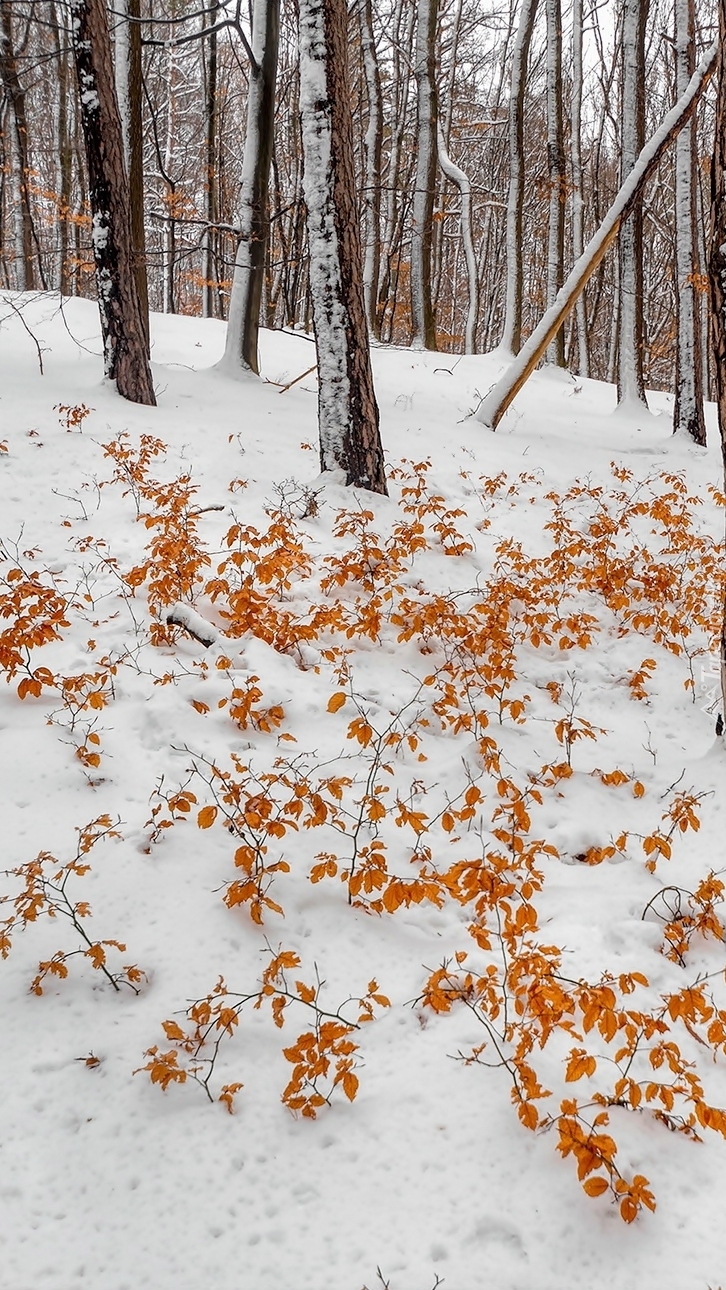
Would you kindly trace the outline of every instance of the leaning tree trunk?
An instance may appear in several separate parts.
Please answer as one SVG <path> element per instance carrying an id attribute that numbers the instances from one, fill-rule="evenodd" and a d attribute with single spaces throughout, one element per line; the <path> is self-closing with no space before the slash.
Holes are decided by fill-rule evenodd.
<path id="1" fill-rule="evenodd" d="M 115 89 L 106 0 L 70 0 L 71 28 L 80 102 L 80 111 L 89 177 L 89 192 L 92 220 L 92 237 L 106 376 L 115 381 L 120 394 L 131 401 L 152 405 L 156 403 L 145 343 L 146 332 L 135 279 L 131 235 L 131 215 L 127 177 L 124 163 L 122 129 Z"/>
<path id="2" fill-rule="evenodd" d="M 228 369 L 236 367 L 259 374 L 258 342 L 260 310 L 265 269 L 266 245 L 268 233 L 268 202 L 269 176 L 273 147 L 275 95 L 280 7 L 279 0 L 255 0 L 253 12 L 252 51 L 254 60 L 251 65 L 247 110 L 247 123 L 239 208 L 239 240 L 232 291 L 223 367 Z"/>
<path id="3" fill-rule="evenodd" d="M 687 433 L 697 444 L 706 445 L 706 433 L 704 413 L 699 304 L 695 286 L 698 270 L 698 238 L 696 221 L 697 183 L 697 144 L 696 119 L 694 115 L 688 129 L 683 129 L 676 142 L 675 173 L 675 221 L 676 244 L 675 251 L 677 326 L 675 392 L 673 432 Z M 675 0 L 676 93 L 681 95 L 695 68 L 695 0 Z"/>
<path id="4" fill-rule="evenodd" d="M 619 322 L 618 345 L 618 404 L 641 403 L 647 407 L 643 363 L 644 335 L 643 245 L 643 220 L 642 201 L 638 200 L 620 230 L 619 251 Z M 650 0 L 622 0 L 621 109 L 621 183 L 627 179 L 644 145 L 645 133 L 645 28 Z"/>
<path id="5" fill-rule="evenodd" d="M 523 290 L 523 214 L 525 183 L 524 158 L 524 110 L 528 56 L 537 10 L 538 0 L 523 0 L 513 51 L 508 116 L 509 168 L 509 181 L 506 224 L 506 256 L 507 262 L 505 318 L 500 344 L 502 349 L 514 354 L 519 351 L 521 343 Z"/>
<path id="6" fill-rule="evenodd" d="M 642 151 L 626 182 L 622 185 L 604 219 L 565 281 L 552 307 L 546 312 L 520 352 L 497 383 L 482 401 L 475 415 L 479 422 L 494 429 L 541 359 L 546 349 L 573 309 L 578 298 L 615 239 L 665 152 L 694 112 L 699 99 L 715 68 L 718 54 L 718 42 L 714 42 L 705 54 L 684 92 Z"/>
<path id="7" fill-rule="evenodd" d="M 719 42 L 720 46 L 716 108 L 714 153 L 711 174 L 711 216 L 709 273 L 711 294 L 714 359 L 718 416 L 724 467 L 724 487 L 726 491 L 726 0 L 719 0 Z M 723 709 L 716 729 L 723 734 L 726 716 L 726 591 L 725 587 L 720 647 L 720 668 Z"/>
<path id="8" fill-rule="evenodd" d="M 320 456 L 322 471 L 343 470 L 347 482 L 380 493 L 387 493 L 370 359 L 362 277 L 360 232 L 357 208 L 351 107 L 347 55 L 347 12 L 345 0 L 299 0 L 300 61 L 300 93 L 304 162 L 304 180 L 310 261 L 310 280 L 318 367 Z"/>
<path id="9" fill-rule="evenodd" d="M 435 78 L 435 46 L 438 5 L 437 0 L 419 0 L 416 38 L 415 75 L 417 86 L 417 159 L 413 203 L 411 245 L 411 286 L 412 344 L 414 348 L 433 350 L 437 348 L 435 322 L 431 294 L 431 272 L 434 200 L 436 179 L 437 141 L 437 100 Z"/>

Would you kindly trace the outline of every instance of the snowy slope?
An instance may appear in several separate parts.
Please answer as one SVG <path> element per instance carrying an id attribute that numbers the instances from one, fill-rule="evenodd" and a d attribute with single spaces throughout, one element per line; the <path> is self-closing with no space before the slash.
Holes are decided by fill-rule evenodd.
<path id="1" fill-rule="evenodd" d="M 657 1121 L 647 1109 L 608 1108 L 621 1174 L 648 1178 L 658 1206 L 623 1224 L 612 1196 L 585 1196 L 572 1163 L 557 1152 L 557 1128 L 531 1133 L 517 1119 L 508 1071 L 462 1061 L 487 1035 L 465 1001 L 439 1013 L 422 999 L 427 978 L 460 951 L 477 974 L 502 958 L 471 939 L 472 907 L 446 894 L 377 913 L 349 903 L 341 878 L 354 826 L 333 821 L 377 784 L 384 817 L 360 823 L 359 847 L 381 837 L 392 873 L 405 883 L 491 851 L 499 780 L 529 791 L 539 775 L 541 803 L 529 800 L 542 880 L 534 941 L 562 951 L 561 976 L 574 984 L 638 972 L 637 1007 L 653 1011 L 707 974 L 714 1025 L 726 1004 L 724 948 L 717 936 L 694 935 L 680 963 L 663 954 L 665 910 L 726 863 L 726 759 L 714 732 L 715 657 L 703 632 L 686 633 L 692 661 L 655 640 L 650 626 L 624 628 L 614 607 L 578 591 L 569 610 L 598 619 L 586 648 L 563 638 L 515 649 L 515 671 L 500 725 L 497 698 L 478 693 L 467 710 L 457 672 L 447 700 L 444 667 L 459 658 L 453 645 L 408 629 L 407 615 L 439 599 L 484 622 L 502 544 L 511 538 L 534 561 L 551 550 L 553 501 L 579 480 L 590 490 L 568 504 L 573 533 L 590 535 L 600 487 L 652 499 L 670 489 L 661 472 L 685 481 L 700 558 L 723 533 L 723 515 L 708 487 L 723 484 L 712 408 L 708 450 L 671 438 L 669 396 L 652 395 L 653 415 L 615 414 L 612 388 L 548 371 L 533 376 L 494 436 L 469 417 L 502 370 L 502 359 L 373 351 L 381 423 L 392 497 L 354 496 L 318 472 L 315 377 L 284 387 L 313 363 L 307 337 L 262 334 L 263 381 L 222 377 L 223 325 L 180 317 L 152 318 L 156 410 L 128 405 L 101 382 L 97 314 L 91 303 L 40 296 L 0 300 L 0 411 L 3 577 L 18 567 L 68 602 L 58 639 L 32 649 L 31 670 L 46 667 L 56 682 L 20 700 L 21 665 L 0 694 L 5 870 L 16 870 L 47 851 L 50 877 L 75 857 L 79 829 L 105 815 L 118 833 L 89 849 L 90 872 L 68 874 L 66 890 L 92 910 L 78 920 L 93 943 L 106 939 L 110 974 L 136 964 L 146 976 L 116 991 L 88 955 L 75 954 L 30 991 L 40 963 L 88 946 L 61 909 L 12 929 L 0 975 L 5 1039 L 0 1101 L 1 1290 L 256 1288 L 260 1290 L 428 1290 L 441 1282 L 450 1290 L 705 1290 L 726 1284 L 726 1140 L 706 1127 L 701 1144 Z M 164 442 L 147 475 L 164 483 L 189 474 L 191 526 L 209 560 L 185 601 L 223 633 L 230 625 L 202 587 L 235 549 L 255 549 L 226 536 L 234 523 L 264 534 L 280 505 L 301 548 L 284 585 L 257 579 L 264 606 L 242 634 L 206 648 L 181 629 L 161 647 L 149 642 L 148 578 L 133 593 L 125 578 L 160 528 L 145 525 L 103 445 L 122 441 L 135 451 L 143 434 Z M 269 834 L 267 860 L 290 864 L 271 875 L 261 926 L 228 893 L 244 872 L 222 815 L 195 824 L 204 807 L 224 805 L 209 766 L 232 771 L 236 758 L 263 790 L 315 812 L 308 786 L 322 778 L 353 781 L 325 798 L 327 821 Z M 359 1089 L 350 1102 L 341 1083 L 313 1120 L 280 1104 L 294 1065 L 283 1054 L 313 1020 L 295 981 L 317 987 L 321 1007 L 355 1021 L 371 980 L 391 1005 L 372 1004 L 375 1020 L 352 1032 Z M 191 1078 L 162 1090 L 149 1080 L 147 1050 L 176 1051 L 166 1021 L 188 1030 L 185 1008 L 212 992 L 218 979 L 252 1000 L 220 1047 L 208 1097 Z M 591 1029 L 581 1040 L 560 1032 L 527 1058 L 552 1096 L 535 1103 L 540 1116 L 557 1115 L 562 1100 L 613 1087 L 612 1046 Z M 718 1037 L 674 1023 L 672 1037 L 700 1075 L 709 1106 L 726 1108 L 726 1057 Z M 643 839 L 656 833 L 680 792 L 693 794 L 700 828 L 673 826 L 672 857 L 648 871 Z M 419 499 L 440 496 L 421 521 L 425 547 L 396 561 L 387 540 L 417 485 Z M 280 947 L 300 960 L 285 973 L 292 1001 L 277 1029 L 266 997 L 253 1007 L 262 973 Z M 369 511 L 367 569 L 343 577 L 356 538 L 334 530 L 341 510 Z M 368 781 L 375 735 L 350 736 L 354 718 L 395 736 Z M 297 649 L 284 644 L 284 631 L 312 622 L 312 605 L 334 616 Z M 664 540 L 650 509 L 631 528 L 659 560 Z M 64 700 L 59 678 L 86 676 L 99 705 Z M 572 1047 L 598 1055 L 596 1075 L 564 1079 Z M 261 692 L 254 720 L 229 719 L 251 676 Z M 25 876 L 6 873 L 0 919 L 10 919 Z M 561 727 L 569 711 L 571 772 L 549 781 L 541 768 L 567 762 Z M 312 884 L 308 875 L 321 854 L 337 856 L 338 873 Z M 167 799 L 184 786 L 195 797 L 172 823 Z M 378 630 L 360 630 L 379 589 L 385 593 Z M 231 1116 L 217 1100 L 222 1086 L 242 1082 Z M 443 813 L 463 808 L 473 785 L 473 810 L 449 828 Z M 649 658 L 641 699 L 627 682 Z M 584 858 L 626 834 L 601 864 Z M 90 408 L 79 427 L 57 408 Z M 141 514 L 160 515 L 142 494 Z M 633 473 L 624 485 L 610 465 Z"/>

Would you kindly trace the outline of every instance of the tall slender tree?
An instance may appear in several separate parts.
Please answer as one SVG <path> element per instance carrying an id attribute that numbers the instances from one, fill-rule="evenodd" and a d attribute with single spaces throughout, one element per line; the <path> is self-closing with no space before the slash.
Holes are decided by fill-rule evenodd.
<path id="1" fill-rule="evenodd" d="M 524 114 L 528 58 L 537 12 L 538 0 L 522 0 L 518 27 L 513 49 L 508 114 L 509 174 L 506 222 L 506 251 L 507 257 L 505 315 L 500 347 L 515 355 L 521 347 L 523 289 L 523 214 L 525 183 L 524 150 Z"/>
<path id="2" fill-rule="evenodd" d="M 128 181 L 124 161 L 122 128 L 115 88 L 106 0 L 70 0 L 71 26 L 82 125 L 88 169 L 93 248 L 106 377 L 115 381 L 119 393 L 130 401 L 152 405 L 156 402 L 146 348 L 146 333 L 134 272 Z"/>
<path id="3" fill-rule="evenodd" d="M 619 244 L 618 360 L 617 376 L 618 404 L 639 403 L 647 407 L 643 363 L 644 335 L 643 263 L 643 207 L 640 197 L 620 229 Z M 621 183 L 625 181 L 635 165 L 645 140 L 645 34 L 649 0 L 621 0 L 620 16 L 621 32 Z"/>
<path id="4" fill-rule="evenodd" d="M 713 347 L 714 351 L 717 405 L 724 471 L 724 487 L 726 491 L 726 0 L 718 0 L 719 50 L 714 149 L 711 173 L 711 214 L 709 272 L 712 312 Z M 726 593 L 725 589 L 720 644 L 720 670 L 723 708 L 720 717 L 720 732 L 724 734 L 724 722 L 726 718 Z"/>
<path id="5" fill-rule="evenodd" d="M 16 226 L 16 280 L 19 290 L 34 290 L 36 285 L 34 261 L 34 233 L 29 191 L 28 132 L 25 90 L 20 78 L 14 44 L 11 0 L 0 0 L 0 81 L 9 104 L 13 148 L 12 179 L 14 194 L 14 214 Z"/>
<path id="6" fill-rule="evenodd" d="M 437 154 L 437 101 L 435 71 L 435 49 L 438 9 L 437 0 L 418 0 L 418 10 L 414 67 L 417 89 L 417 157 L 413 200 L 411 246 L 411 287 L 412 343 L 415 348 L 433 350 L 437 349 L 435 321 L 431 293 L 432 236 Z"/>
<path id="7" fill-rule="evenodd" d="M 254 0 L 250 73 L 247 110 L 247 125 L 239 205 L 239 242 L 237 252 L 223 367 L 228 368 L 236 366 L 259 374 L 258 339 L 268 225 L 268 198 L 270 166 L 273 152 L 275 96 L 279 32 L 280 0 Z"/>
<path id="8" fill-rule="evenodd" d="M 701 353 L 700 314 L 695 284 L 698 278 L 698 236 L 696 222 L 697 200 L 697 123 L 694 115 L 688 128 L 683 130 L 676 141 L 675 170 L 675 256 L 677 327 L 674 413 L 673 431 L 687 433 L 697 444 L 706 444 Z M 695 69 L 695 0 L 674 0 L 675 28 L 676 92 L 681 95 Z"/>
<path id="9" fill-rule="evenodd" d="M 299 0 L 300 96 L 304 160 L 304 185 L 310 258 L 310 279 L 318 367 L 320 456 L 323 471 L 342 470 L 347 482 L 380 493 L 387 492 L 379 430 L 379 414 L 373 386 L 362 277 L 361 248 L 354 165 L 353 136 L 347 54 L 347 10 L 345 0 Z"/>

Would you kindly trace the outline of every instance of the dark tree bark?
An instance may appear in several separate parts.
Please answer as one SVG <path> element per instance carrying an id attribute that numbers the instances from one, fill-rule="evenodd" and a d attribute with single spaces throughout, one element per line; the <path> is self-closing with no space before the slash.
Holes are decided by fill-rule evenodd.
<path id="1" fill-rule="evenodd" d="M 345 0 L 300 0 L 300 93 L 304 159 L 304 187 L 310 255 L 310 279 L 318 366 L 320 454 L 322 470 L 343 470 L 346 482 L 380 493 L 387 493 L 379 428 L 379 415 L 373 384 L 363 290 L 360 233 L 356 195 L 351 104 L 347 54 L 347 13 Z"/>
<path id="2" fill-rule="evenodd" d="M 130 401 L 152 405 L 156 403 L 146 349 L 144 325 L 134 270 L 128 181 L 124 161 L 122 129 L 115 89 L 106 0 L 70 0 L 71 27 L 80 103 L 80 113 L 88 167 L 93 249 L 104 352 L 104 367 L 107 378 L 115 380 L 119 393 Z"/>
<path id="3" fill-rule="evenodd" d="M 726 490 L 726 0 L 719 0 L 719 52 L 714 151 L 711 174 L 711 219 L 709 271 L 712 311 L 712 325 L 717 404 L 724 468 L 724 486 Z M 720 647 L 720 664 L 723 710 L 721 716 L 721 732 L 723 733 L 726 714 L 726 595 L 724 600 Z"/>
<path id="4" fill-rule="evenodd" d="M 364 162 L 364 183 L 363 200 L 365 237 L 363 274 L 367 321 L 371 334 L 380 340 L 380 317 L 377 298 L 380 273 L 381 235 L 381 172 L 383 129 L 383 110 L 381 82 L 373 24 L 372 0 L 359 0 L 358 8 L 368 108 L 368 122 L 363 140 Z"/>

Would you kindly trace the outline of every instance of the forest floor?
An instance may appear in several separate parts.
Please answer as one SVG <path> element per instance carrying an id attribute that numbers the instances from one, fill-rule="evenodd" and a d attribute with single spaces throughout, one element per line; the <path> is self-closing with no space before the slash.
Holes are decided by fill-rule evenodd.
<path id="1" fill-rule="evenodd" d="M 726 1285 L 726 958 L 722 917 L 726 852 L 726 750 L 714 733 L 718 704 L 715 634 L 723 569 L 722 476 L 713 408 L 707 450 L 671 436 L 671 397 L 653 393 L 650 412 L 615 413 L 613 388 L 546 369 L 534 375 L 495 435 L 468 417 L 504 367 L 504 358 L 373 351 L 391 497 L 371 496 L 318 473 L 315 376 L 285 387 L 314 363 L 309 338 L 263 333 L 263 381 L 220 376 L 223 324 L 182 317 L 152 317 L 156 410 L 127 404 L 101 381 L 97 313 L 90 302 L 10 296 L 0 299 L 0 660 L 8 682 L 0 691 L 3 840 L 0 934 L 4 1058 L 0 1076 L 1 1290 L 364 1290 L 715 1290 Z"/>

